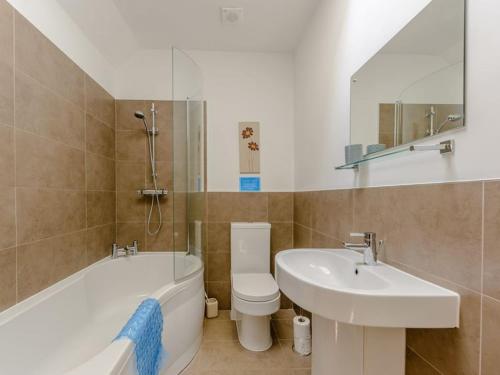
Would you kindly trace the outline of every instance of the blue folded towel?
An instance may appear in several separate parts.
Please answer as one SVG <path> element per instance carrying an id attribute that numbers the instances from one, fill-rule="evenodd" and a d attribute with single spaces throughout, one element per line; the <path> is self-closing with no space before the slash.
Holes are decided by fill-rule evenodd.
<path id="1" fill-rule="evenodd" d="M 142 302 L 133 315 L 121 331 L 115 340 L 122 338 L 128 338 L 135 343 L 135 351 L 138 375 L 158 375 L 161 368 L 166 358 L 162 343 L 163 317 L 160 304 L 156 299 L 147 299 Z"/>

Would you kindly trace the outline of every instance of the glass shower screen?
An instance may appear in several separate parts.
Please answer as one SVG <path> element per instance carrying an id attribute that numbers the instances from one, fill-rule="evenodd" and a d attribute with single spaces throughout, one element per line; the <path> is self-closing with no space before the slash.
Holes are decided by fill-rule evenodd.
<path id="1" fill-rule="evenodd" d="M 183 51 L 173 48 L 172 55 L 173 136 L 173 242 L 175 254 L 174 273 L 176 280 L 181 280 L 197 270 L 204 257 L 204 247 L 205 197 L 205 125 L 204 104 L 202 91 L 203 83 L 201 71 L 197 64 Z"/>

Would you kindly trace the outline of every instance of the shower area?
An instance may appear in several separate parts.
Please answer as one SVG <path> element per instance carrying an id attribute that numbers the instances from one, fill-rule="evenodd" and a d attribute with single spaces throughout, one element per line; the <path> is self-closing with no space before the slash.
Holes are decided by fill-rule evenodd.
<path id="1" fill-rule="evenodd" d="M 116 153 L 117 219 L 117 243 L 121 246 L 131 244 L 134 240 L 138 241 L 139 251 L 150 252 L 176 252 L 175 261 L 171 268 L 176 280 L 186 278 L 191 271 L 186 268 L 185 259 L 190 256 L 197 257 L 203 262 L 203 224 L 205 217 L 205 107 L 203 99 L 203 81 L 200 69 L 188 55 L 175 47 L 171 54 L 172 73 L 171 80 L 171 100 L 158 100 L 146 98 L 142 100 L 117 100 Z"/>

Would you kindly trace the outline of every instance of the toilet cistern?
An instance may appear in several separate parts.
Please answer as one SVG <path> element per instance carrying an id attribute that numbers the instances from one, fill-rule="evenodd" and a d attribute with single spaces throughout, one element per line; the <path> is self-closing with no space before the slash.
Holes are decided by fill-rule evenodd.
<path id="1" fill-rule="evenodd" d="M 350 233 L 350 237 L 354 237 L 363 238 L 364 242 L 360 244 L 358 243 L 351 243 L 343 242 L 343 246 L 347 249 L 363 253 L 363 264 L 372 266 L 377 264 L 378 258 L 378 250 L 376 238 L 376 233 L 372 232 L 364 232 L 362 233 Z"/>

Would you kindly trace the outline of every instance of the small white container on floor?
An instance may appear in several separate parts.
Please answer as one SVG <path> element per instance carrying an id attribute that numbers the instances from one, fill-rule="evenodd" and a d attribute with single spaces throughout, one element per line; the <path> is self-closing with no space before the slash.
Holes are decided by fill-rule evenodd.
<path id="1" fill-rule="evenodd" d="M 218 302 L 216 298 L 207 298 L 206 301 L 206 317 L 210 319 L 211 318 L 216 318 L 218 315 Z"/>

